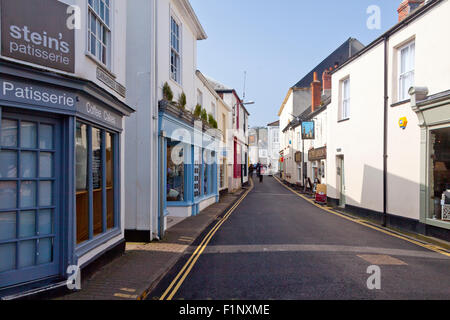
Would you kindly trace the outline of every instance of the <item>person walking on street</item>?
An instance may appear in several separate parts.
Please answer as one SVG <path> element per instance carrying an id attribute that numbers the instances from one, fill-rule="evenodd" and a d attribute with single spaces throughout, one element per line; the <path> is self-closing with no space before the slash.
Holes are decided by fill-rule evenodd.
<path id="1" fill-rule="evenodd" d="M 262 183 L 263 183 L 262 167 L 261 163 L 258 163 L 257 166 L 257 174 L 259 178 L 259 182 Z"/>

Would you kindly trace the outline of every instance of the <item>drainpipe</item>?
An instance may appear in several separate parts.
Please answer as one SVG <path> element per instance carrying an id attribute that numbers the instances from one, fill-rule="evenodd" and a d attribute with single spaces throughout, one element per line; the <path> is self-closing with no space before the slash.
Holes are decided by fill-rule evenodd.
<path id="1" fill-rule="evenodd" d="M 387 226 L 387 182 L 388 176 L 387 177 L 388 154 L 388 108 L 389 108 L 388 104 L 389 100 L 388 93 L 388 58 L 389 50 L 388 46 L 389 42 L 389 35 L 384 36 L 384 113 L 383 152 L 383 211 L 382 226 L 385 227 Z"/>

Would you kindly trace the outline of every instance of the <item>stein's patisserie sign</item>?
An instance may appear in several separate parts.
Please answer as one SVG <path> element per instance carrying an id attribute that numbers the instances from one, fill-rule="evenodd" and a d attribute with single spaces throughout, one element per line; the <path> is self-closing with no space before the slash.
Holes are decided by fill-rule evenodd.
<path id="1" fill-rule="evenodd" d="M 23 0 L 1 0 L 1 52 L 2 56 L 24 61 L 51 68 L 73 73 L 75 66 L 75 46 L 74 30 L 68 22 L 71 10 L 69 6 L 56 0 L 41 0 L 37 1 Z"/>

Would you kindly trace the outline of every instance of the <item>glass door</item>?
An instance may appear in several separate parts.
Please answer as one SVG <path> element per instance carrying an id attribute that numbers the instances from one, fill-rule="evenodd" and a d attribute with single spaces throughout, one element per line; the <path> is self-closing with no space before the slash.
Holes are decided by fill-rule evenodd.
<path id="1" fill-rule="evenodd" d="M 37 280 L 58 274 L 59 270 L 59 197 L 60 193 L 59 179 L 60 175 L 59 171 L 60 155 L 59 147 L 60 127 L 57 120 L 49 119 L 43 119 L 30 116 L 3 113 L 0 126 L 0 288 L 26 282 Z"/>

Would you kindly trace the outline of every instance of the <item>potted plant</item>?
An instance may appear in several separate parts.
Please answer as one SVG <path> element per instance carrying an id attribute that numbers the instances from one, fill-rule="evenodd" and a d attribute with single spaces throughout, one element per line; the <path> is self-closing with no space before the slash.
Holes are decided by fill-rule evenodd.
<path id="1" fill-rule="evenodd" d="M 168 101 L 171 102 L 172 102 L 173 98 L 173 93 L 171 88 L 167 82 L 165 82 L 163 86 L 163 98 Z"/>
<path id="2" fill-rule="evenodd" d="M 179 97 L 178 100 L 178 106 L 181 110 L 185 110 L 185 109 L 187 102 L 186 96 L 184 92 L 182 92 Z"/>
<path id="3" fill-rule="evenodd" d="M 194 117 L 198 119 L 202 118 L 201 117 L 202 111 L 202 106 L 199 104 L 197 104 L 194 110 Z"/>

